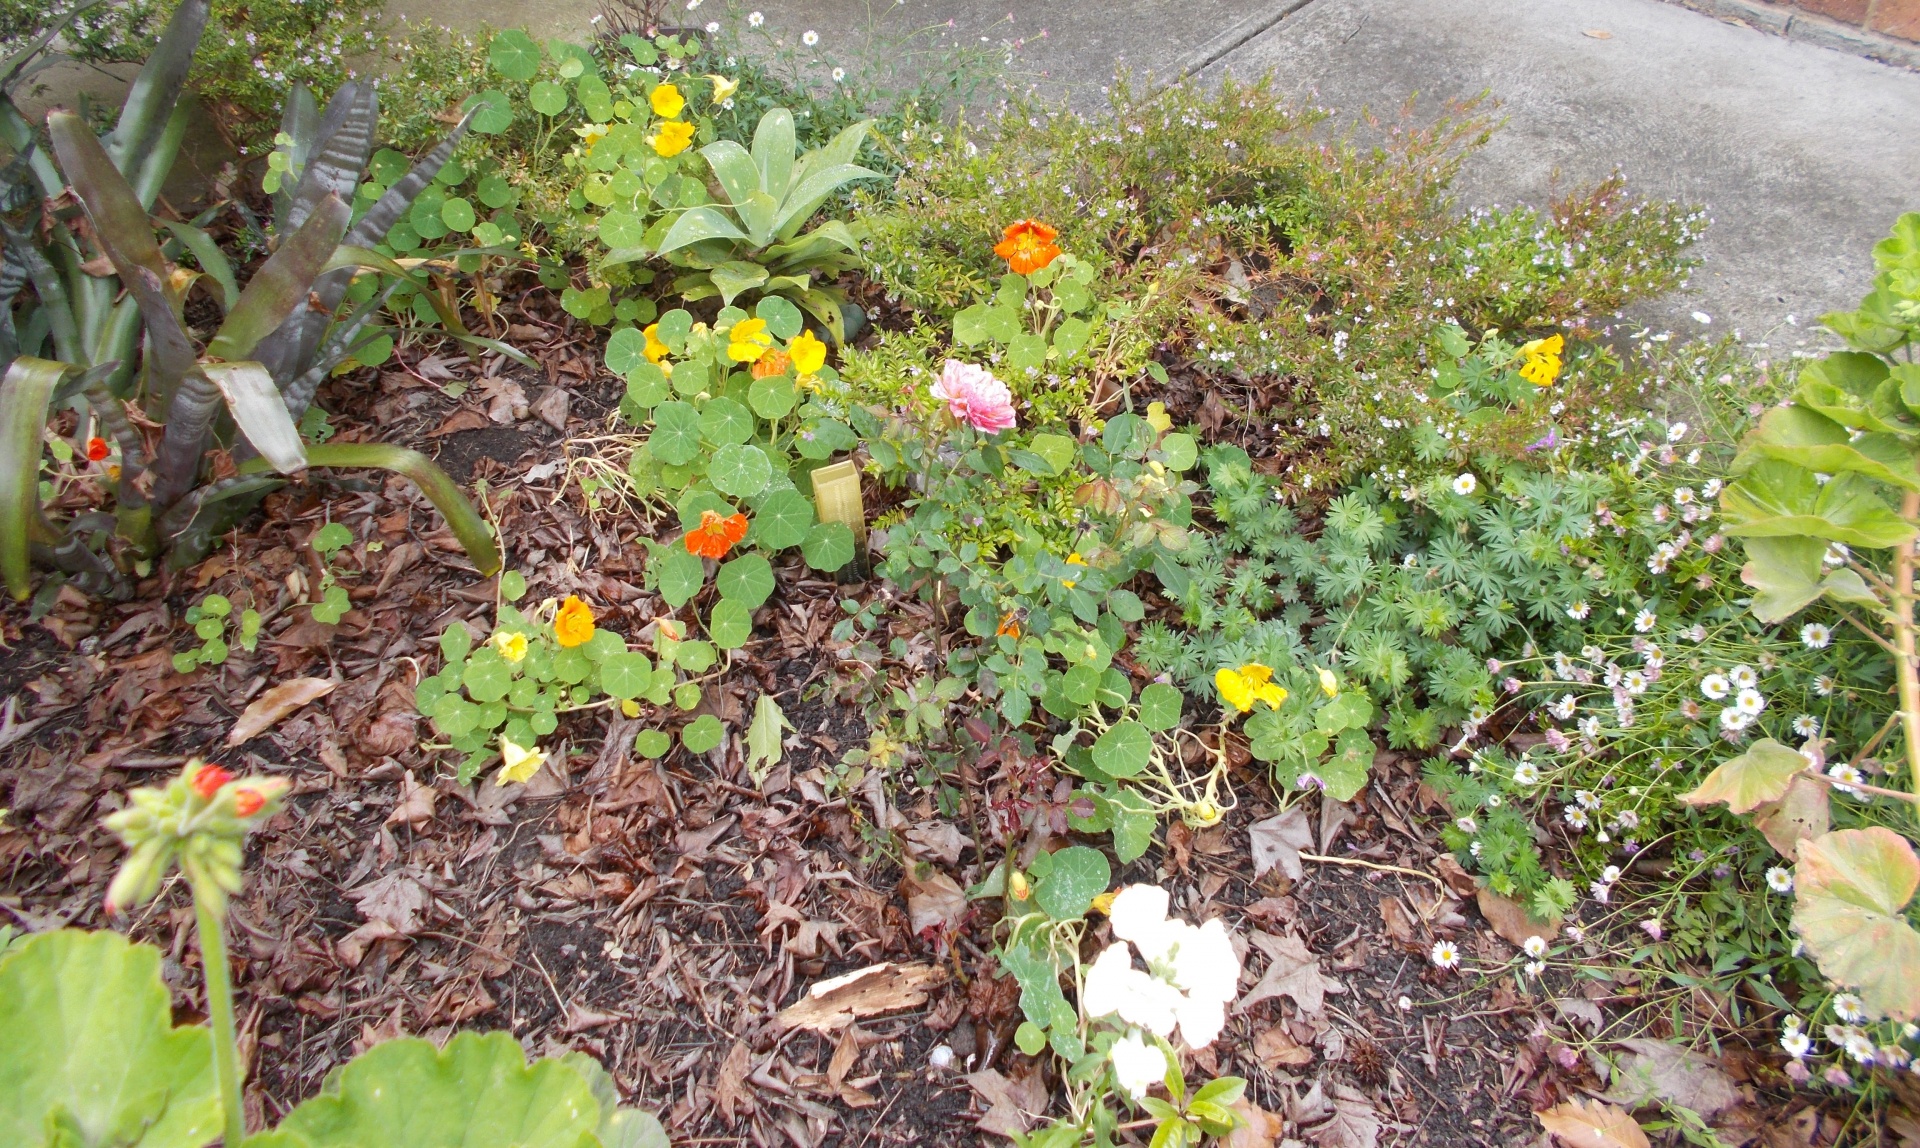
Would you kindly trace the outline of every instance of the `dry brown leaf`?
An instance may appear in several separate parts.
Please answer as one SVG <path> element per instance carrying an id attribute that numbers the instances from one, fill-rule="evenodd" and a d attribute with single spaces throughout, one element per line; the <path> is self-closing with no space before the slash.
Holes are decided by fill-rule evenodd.
<path id="1" fill-rule="evenodd" d="M 1284 1130 L 1284 1120 L 1278 1115 L 1267 1111 L 1243 1097 L 1231 1106 L 1244 1122 L 1220 1142 L 1221 1148 L 1275 1148 Z"/>
<path id="2" fill-rule="evenodd" d="M 416 741 L 416 715 L 396 710 L 382 715 L 359 734 L 357 740 L 361 749 L 373 757 L 384 757 L 398 754 L 413 746 Z"/>
<path id="3" fill-rule="evenodd" d="M 1774 849 L 1790 861 L 1797 859 L 1797 849 L 1801 840 L 1822 835 L 1830 828 L 1830 795 L 1827 786 L 1802 775 L 1794 777 L 1780 801 L 1763 803 L 1753 811 L 1753 826 L 1760 830 Z"/>
<path id="4" fill-rule="evenodd" d="M 540 391 L 529 407 L 530 413 L 557 431 L 565 433 L 570 403 L 569 393 L 564 389 L 557 387 L 546 387 Z"/>
<path id="5" fill-rule="evenodd" d="M 1324 1122 L 1306 1130 L 1306 1135 L 1324 1148 L 1378 1148 L 1381 1123 L 1377 1111 L 1369 1098 L 1357 1089 L 1337 1082 L 1331 1086 L 1333 1114 Z"/>
<path id="6" fill-rule="evenodd" d="M 1323 1010 L 1325 994 L 1346 992 L 1345 986 L 1337 980 L 1324 976 L 1319 970 L 1319 960 L 1298 937 L 1291 935 L 1282 937 L 1264 933 L 1252 933 L 1250 942 L 1268 956 L 1269 965 L 1261 980 L 1242 997 L 1235 1010 L 1244 1014 L 1260 1001 L 1283 994 L 1292 997 L 1304 1012 L 1316 1015 Z"/>
<path id="7" fill-rule="evenodd" d="M 386 820 L 387 825 L 403 824 L 416 826 L 432 820 L 437 794 L 433 787 L 417 783 L 413 771 L 407 770 L 400 785 L 398 801 Z"/>
<path id="8" fill-rule="evenodd" d="M 1562 919 L 1557 917 L 1544 921 L 1536 921 L 1518 902 L 1495 893 L 1489 887 L 1478 890 L 1477 901 L 1481 913 L 1496 934 L 1516 946 L 1523 946 L 1530 937 L 1539 936 L 1551 943 Z"/>
<path id="9" fill-rule="evenodd" d="M 1379 899 L 1379 905 L 1384 924 L 1389 934 L 1396 944 L 1406 947 L 1419 947 L 1415 940 L 1412 919 L 1398 898 L 1394 896 L 1384 896 Z"/>
<path id="10" fill-rule="evenodd" d="M 239 745 L 259 735 L 290 714 L 309 703 L 332 692 L 339 683 L 331 680 L 311 677 L 299 677 L 276 685 L 264 692 L 246 707 L 227 738 L 226 745 L 230 747 Z"/>
<path id="11" fill-rule="evenodd" d="M 1305 1066 L 1312 1061 L 1314 1054 L 1311 1048 L 1299 1044 L 1287 1030 L 1285 1024 L 1276 1024 L 1259 1034 L 1254 1043 L 1254 1053 L 1270 1071 L 1284 1067 L 1295 1068 Z"/>
<path id="12" fill-rule="evenodd" d="M 489 425 L 486 416 L 479 411 L 469 408 L 460 408 L 448 417 L 439 427 L 429 433 L 427 437 L 440 437 L 464 431 L 484 428 Z"/>
<path id="13" fill-rule="evenodd" d="M 1033 1119 L 1044 1112 L 1050 1100 L 1049 1092 L 1037 1073 L 1029 1076 L 1011 1079 L 991 1068 L 968 1074 L 964 1079 L 980 1098 L 988 1103 L 988 1111 L 977 1124 L 979 1130 L 990 1134 L 1010 1137 L 1015 1133 L 1023 1133 L 1031 1126 Z"/>
<path id="14" fill-rule="evenodd" d="M 1550 1109 L 1535 1113 L 1544 1128 L 1570 1148 L 1651 1148 L 1648 1138 L 1638 1124 L 1622 1109 L 1598 1100 L 1587 1103 L 1576 1097 Z"/>
<path id="15" fill-rule="evenodd" d="M 1456 897 L 1463 898 L 1475 894 L 1479 886 L 1477 879 L 1465 870 L 1451 854 L 1441 854 L 1435 862 L 1435 866 L 1449 891 Z"/>
<path id="16" fill-rule="evenodd" d="M 1313 845 L 1312 832 L 1303 808 L 1296 805 L 1285 812 L 1253 824 L 1249 828 L 1250 851 L 1256 878 L 1277 866 L 1286 877 L 1293 880 L 1304 878 L 1304 870 L 1297 854 Z"/>
<path id="17" fill-rule="evenodd" d="M 811 986 L 806 995 L 777 1014 L 776 1021 L 783 1028 L 804 1028 L 823 1033 L 834 1031 L 858 1019 L 906 1010 L 924 1004 L 931 989 L 945 981 L 944 968 L 925 964 L 903 965 L 890 962 L 867 967 Z"/>
<path id="18" fill-rule="evenodd" d="M 750 1050 L 745 1042 L 736 1039 L 724 1060 L 718 1068 L 713 1089 L 714 1100 L 730 1125 L 737 1121 L 736 1111 L 740 1109 L 753 1110 L 754 1103 L 747 1079 L 750 1062 Z"/>
<path id="19" fill-rule="evenodd" d="M 915 858 L 941 861 L 946 864 L 958 864 L 963 851 L 975 844 L 950 821 L 933 821 L 907 829 L 905 835 L 908 853 Z"/>
<path id="20" fill-rule="evenodd" d="M 829 1085 L 835 1090 L 839 1089 L 858 1060 L 860 1051 L 856 1030 L 857 1026 L 850 1025 L 842 1032 L 828 1067 L 827 1078 Z"/>
<path id="21" fill-rule="evenodd" d="M 1621 1063 L 1606 1098 L 1630 1110 L 1658 1100 L 1686 1107 L 1709 1119 L 1725 1109 L 1741 1103 L 1742 1097 L 1732 1078 L 1708 1057 L 1670 1042 L 1645 1038 L 1632 1038 L 1618 1043 L 1630 1053 Z"/>
<path id="22" fill-rule="evenodd" d="M 902 884 L 906 897 L 910 927 L 917 936 L 931 930 L 938 934 L 956 931 L 969 909 L 965 893 L 953 878 L 938 870 L 933 870 L 924 877 L 915 877 L 910 869 Z"/>

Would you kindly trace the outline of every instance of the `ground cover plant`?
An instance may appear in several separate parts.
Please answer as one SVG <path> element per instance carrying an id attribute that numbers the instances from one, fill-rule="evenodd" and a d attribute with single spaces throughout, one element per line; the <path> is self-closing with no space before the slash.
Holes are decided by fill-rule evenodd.
<path id="1" fill-rule="evenodd" d="M 1677 283 L 1702 216 L 1604 183 L 1540 208 L 1456 212 L 1446 182 L 1486 129 L 1468 106 L 1363 150 L 1261 84 L 1114 86 L 1106 114 L 1081 118 L 1007 91 L 981 113 L 852 82 L 819 42 L 695 4 L 621 13 L 592 45 L 422 31 L 381 95 L 352 77 L 285 88 L 278 133 L 204 215 L 183 221 L 145 192 L 170 160 L 178 89 L 205 5 L 181 4 L 118 125 L 67 114 L 10 127 L 9 310 L 0 554 L 15 594 L 3 625 L 0 1026 L 39 1068 L 0 1090 L 0 1124 L 24 1143 L 427 1144 L 513 1130 L 526 1143 L 1411 1144 L 1896 1143 L 1916 1119 L 1913 745 L 1920 732 L 1912 611 L 1918 216 L 1877 247 L 1875 293 L 1825 322 L 1848 350 L 1776 364 L 1731 341 L 1682 345 L 1617 323 L 1617 308 Z M 394 482 L 312 471 L 407 457 Z"/>

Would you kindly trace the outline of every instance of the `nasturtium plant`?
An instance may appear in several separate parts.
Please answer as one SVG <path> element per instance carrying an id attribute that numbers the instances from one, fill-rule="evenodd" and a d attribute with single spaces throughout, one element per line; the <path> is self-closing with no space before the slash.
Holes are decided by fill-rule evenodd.
<path id="1" fill-rule="evenodd" d="M 200 643 L 197 647 L 177 652 L 171 658 L 176 673 L 189 673 L 201 666 L 223 664 L 229 655 L 231 646 L 236 644 L 249 653 L 256 649 L 263 618 L 253 607 L 245 607 L 236 614 L 231 600 L 224 595 L 211 593 L 184 612 L 183 618 L 193 629 L 194 636 Z"/>

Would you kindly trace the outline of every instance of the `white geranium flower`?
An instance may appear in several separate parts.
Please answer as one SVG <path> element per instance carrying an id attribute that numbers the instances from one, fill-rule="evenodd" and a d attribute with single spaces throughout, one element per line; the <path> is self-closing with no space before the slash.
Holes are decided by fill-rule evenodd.
<path id="1" fill-rule="evenodd" d="M 1832 633 L 1827 626 L 1816 623 L 1810 623 L 1802 627 L 1800 634 L 1801 639 L 1804 645 L 1812 649 L 1824 649 L 1831 643 Z"/>
<path id="2" fill-rule="evenodd" d="M 1178 1023 L 1174 1005 L 1180 994 L 1171 986 L 1133 967 L 1131 949 L 1123 942 L 1116 942 L 1101 953 L 1088 972 L 1082 995 L 1082 1005 L 1090 1018 L 1118 1014 L 1123 1020 L 1165 1037 L 1171 1035 Z"/>
<path id="3" fill-rule="evenodd" d="M 1164 956 L 1175 939 L 1167 930 L 1170 898 L 1166 890 L 1152 885 L 1136 884 L 1126 887 L 1116 895 L 1109 909 L 1109 917 L 1114 935 L 1135 945 L 1149 962 Z"/>
<path id="4" fill-rule="evenodd" d="M 1222 920 L 1213 919 L 1198 927 L 1164 916 L 1170 900 L 1164 888 L 1134 884 L 1118 893 L 1108 911 L 1113 931 L 1120 940 L 1101 953 L 1088 973 L 1082 1004 L 1091 1017 L 1113 1014 L 1167 1038 L 1177 1026 L 1188 1047 L 1201 1048 L 1212 1042 L 1224 1025 L 1225 1007 L 1236 996 L 1241 964 Z M 1136 947 L 1152 971 L 1146 973 L 1134 967 L 1132 957 Z"/>
<path id="5" fill-rule="evenodd" d="M 1731 685 L 1726 676 L 1717 673 L 1708 675 L 1701 680 L 1700 687 L 1702 693 L 1707 699 L 1717 701 L 1725 698 L 1731 690 Z"/>
<path id="6" fill-rule="evenodd" d="M 1152 1086 L 1163 1081 L 1167 1072 L 1167 1060 L 1161 1049 L 1142 1040 L 1138 1033 L 1129 1033 L 1112 1046 L 1109 1056 L 1119 1086 L 1136 1099 L 1143 1097 Z"/>

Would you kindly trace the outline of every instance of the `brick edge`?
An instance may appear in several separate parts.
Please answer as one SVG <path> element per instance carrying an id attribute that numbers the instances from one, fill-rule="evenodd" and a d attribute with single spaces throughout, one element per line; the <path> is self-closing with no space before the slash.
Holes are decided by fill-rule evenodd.
<path id="1" fill-rule="evenodd" d="M 1738 23 L 1790 39 L 1865 57 L 1889 65 L 1920 71 L 1920 45 L 1872 32 L 1827 18 L 1759 0 L 1665 0 L 1716 18 Z"/>

